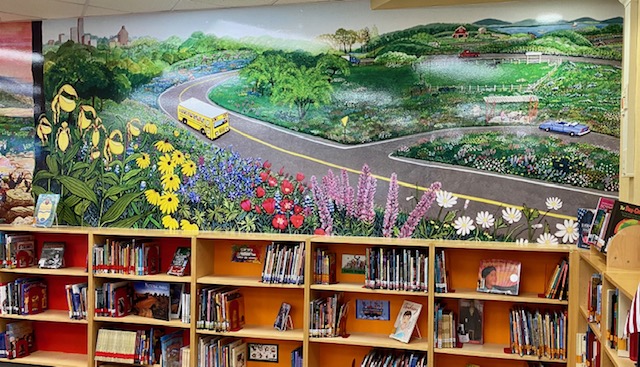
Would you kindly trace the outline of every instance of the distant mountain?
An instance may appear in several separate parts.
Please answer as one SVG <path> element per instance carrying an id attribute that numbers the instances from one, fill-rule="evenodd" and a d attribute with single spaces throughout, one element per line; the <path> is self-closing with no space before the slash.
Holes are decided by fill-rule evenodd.
<path id="1" fill-rule="evenodd" d="M 518 27 L 526 27 L 539 26 L 543 24 L 534 19 L 525 19 L 511 24 L 511 26 Z M 562 24 L 567 22 L 565 21 L 559 21 L 557 22 L 552 23 L 554 24 Z"/>
<path id="2" fill-rule="evenodd" d="M 623 24 L 623 18 L 621 17 L 613 17 L 615 18 L 606 19 L 608 20 L 603 20 L 602 23 L 609 24 Z"/>
<path id="3" fill-rule="evenodd" d="M 28 83 L 22 83 L 12 78 L 4 76 L 0 76 L 0 89 L 8 94 L 14 94 L 28 96 L 33 96 L 33 88 L 32 84 Z"/>
<path id="4" fill-rule="evenodd" d="M 509 25 L 512 23 L 492 18 L 487 18 L 471 23 L 480 26 L 489 26 L 493 25 L 504 26 Z"/>
<path id="5" fill-rule="evenodd" d="M 568 22 L 570 23 L 597 23 L 601 22 L 597 20 L 590 17 L 583 17 L 570 21 Z"/>

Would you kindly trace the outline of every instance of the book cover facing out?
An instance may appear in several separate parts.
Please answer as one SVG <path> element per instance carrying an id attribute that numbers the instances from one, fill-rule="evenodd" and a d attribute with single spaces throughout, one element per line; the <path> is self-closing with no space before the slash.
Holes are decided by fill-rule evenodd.
<path id="1" fill-rule="evenodd" d="M 489 259 L 485 260 L 481 260 L 478 273 L 478 283 L 477 292 L 504 294 L 511 295 L 518 295 L 520 282 L 521 264 L 519 261 L 515 261 L 502 259 Z"/>
<path id="2" fill-rule="evenodd" d="M 141 282 L 133 282 L 134 294 L 133 309 L 136 314 L 140 316 L 170 321 L 170 287 L 169 283 L 159 282 Z"/>

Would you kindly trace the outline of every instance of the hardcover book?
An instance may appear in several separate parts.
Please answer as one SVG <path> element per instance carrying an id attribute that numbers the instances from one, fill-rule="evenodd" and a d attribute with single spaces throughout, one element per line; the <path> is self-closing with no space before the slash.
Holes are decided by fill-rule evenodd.
<path id="1" fill-rule="evenodd" d="M 134 313 L 140 316 L 158 319 L 168 321 L 170 320 L 170 287 L 169 283 L 159 282 L 147 282 L 139 281 L 133 283 L 134 294 L 133 301 L 133 307 Z"/>
<path id="2" fill-rule="evenodd" d="M 588 238 L 589 244 L 596 246 L 600 251 L 604 244 L 604 237 L 607 226 L 615 201 L 614 199 L 601 197 L 599 200 L 590 230 Z"/>
<path id="3" fill-rule="evenodd" d="M 577 214 L 578 228 L 578 235 L 577 246 L 578 248 L 589 249 L 589 245 L 588 238 L 590 231 L 592 222 L 595 215 L 596 211 L 595 209 L 583 208 L 578 208 Z"/>
<path id="4" fill-rule="evenodd" d="M 178 247 L 175 252 L 172 261 L 168 270 L 167 274 L 171 275 L 182 276 L 188 273 L 188 266 L 190 259 L 190 247 Z"/>
<path id="5" fill-rule="evenodd" d="M 484 305 L 482 300 L 475 300 L 461 299 L 459 302 L 459 313 L 458 338 L 461 343 L 479 344 L 483 344 L 483 328 L 484 320 L 483 318 L 484 314 L 483 309 Z"/>
<path id="6" fill-rule="evenodd" d="M 274 328 L 278 330 L 283 331 L 287 329 L 287 325 L 290 314 L 291 309 L 291 305 L 289 303 L 283 302 L 280 307 L 279 311 L 274 322 Z"/>
<path id="7" fill-rule="evenodd" d="M 233 347 L 231 351 L 231 367 L 245 367 L 247 359 L 247 343 L 241 343 L 241 344 Z"/>
<path id="8" fill-rule="evenodd" d="M 478 273 L 478 283 L 477 292 L 504 294 L 511 295 L 518 295 L 519 290 L 521 266 L 521 262 L 501 259 L 490 259 L 486 260 L 481 260 Z"/>
<path id="9" fill-rule="evenodd" d="M 5 337 L 7 356 L 10 359 L 18 358 L 28 356 L 30 353 L 35 351 L 35 344 L 33 326 L 32 321 L 20 321 L 16 322 L 13 322 L 6 325 L 6 332 Z"/>
<path id="10" fill-rule="evenodd" d="M 58 203 L 60 198 L 60 194 L 40 194 L 37 201 L 34 212 L 35 221 L 34 222 L 34 226 L 41 227 L 51 227 L 56 218 L 56 212 Z"/>
<path id="11" fill-rule="evenodd" d="M 379 320 L 390 320 L 390 304 L 389 300 L 370 300 L 356 299 L 356 319 Z"/>
<path id="12" fill-rule="evenodd" d="M 45 242 L 42 247 L 40 258 L 37 265 L 41 268 L 56 269 L 64 267 L 64 260 L 65 242 Z"/>
<path id="13" fill-rule="evenodd" d="M 605 244 L 602 252 L 606 252 L 606 248 L 614 235 L 624 228 L 631 226 L 640 224 L 640 206 L 616 200 L 612 209 L 611 210 L 611 215 L 606 228 L 603 240 Z"/>
<path id="14" fill-rule="evenodd" d="M 402 305 L 394 324 L 394 330 L 392 334 L 390 334 L 390 338 L 395 339 L 404 343 L 409 343 L 414 331 L 422 306 L 422 304 L 405 300 Z"/>
<path id="15" fill-rule="evenodd" d="M 160 337 L 161 351 L 161 365 L 164 367 L 181 367 L 180 358 L 180 349 L 184 346 L 183 339 L 183 331 L 179 330 L 169 334 L 164 335 Z"/>
<path id="16" fill-rule="evenodd" d="M 185 287 L 185 283 L 170 283 L 171 305 L 171 318 L 177 319 L 181 317 L 181 309 L 182 297 L 184 293 Z"/>

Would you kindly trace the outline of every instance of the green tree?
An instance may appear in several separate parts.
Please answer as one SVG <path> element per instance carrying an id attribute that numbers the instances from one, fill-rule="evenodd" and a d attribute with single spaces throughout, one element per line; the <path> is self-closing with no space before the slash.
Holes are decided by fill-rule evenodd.
<path id="1" fill-rule="evenodd" d="M 327 54 L 322 56 L 318 61 L 317 66 L 321 71 L 329 75 L 329 81 L 330 83 L 336 74 L 349 75 L 350 71 L 350 66 L 349 62 L 345 59 L 341 57 L 335 55 L 331 55 Z"/>
<path id="2" fill-rule="evenodd" d="M 292 69 L 280 79 L 272 95 L 273 102 L 285 104 L 296 107 L 300 122 L 304 119 L 307 113 L 312 106 L 317 107 L 330 101 L 331 95 L 333 89 L 327 80 L 325 75 L 317 68 L 308 68 L 304 67 Z"/>
<path id="3" fill-rule="evenodd" d="M 253 85 L 253 91 L 257 92 L 263 95 L 267 94 L 274 89 L 275 85 L 285 72 L 295 68 L 294 64 L 278 54 L 272 55 L 260 55 L 250 64 L 240 71 L 240 76 L 246 79 L 249 83 Z"/>

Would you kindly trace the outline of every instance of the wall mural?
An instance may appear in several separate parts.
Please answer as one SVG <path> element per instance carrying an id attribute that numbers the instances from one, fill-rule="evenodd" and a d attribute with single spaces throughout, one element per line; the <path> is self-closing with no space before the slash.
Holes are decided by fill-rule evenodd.
<path id="1" fill-rule="evenodd" d="M 29 21 L 22 23 L 0 23 L 0 82 L 0 222 L 20 224 L 32 222 L 34 201 L 31 194 L 31 181 L 35 165 L 33 116 L 34 112 L 32 62 L 33 58 L 32 45 L 32 25 Z"/>
<path id="2" fill-rule="evenodd" d="M 49 21 L 43 23 L 44 89 L 47 113 L 37 120 L 37 144 L 43 147 L 33 179 L 34 195 L 51 191 L 63 195 L 58 209 L 59 221 L 73 225 L 331 234 L 340 235 L 557 242 L 574 242 L 577 236 L 575 218 L 577 207 L 595 207 L 599 195 L 617 197 L 622 29 L 621 6 L 594 1 L 578 8 L 549 2 L 536 6 L 518 4 L 381 11 L 370 11 L 368 1 Z"/>

